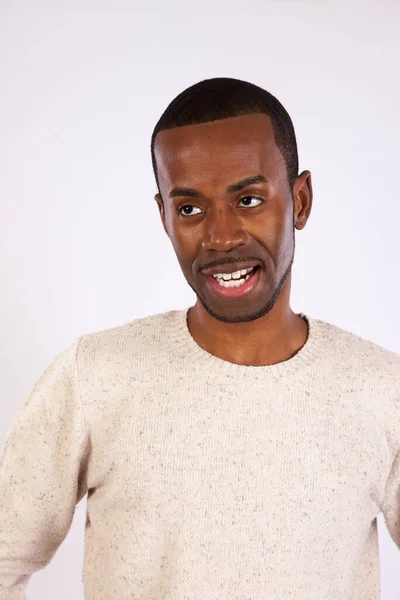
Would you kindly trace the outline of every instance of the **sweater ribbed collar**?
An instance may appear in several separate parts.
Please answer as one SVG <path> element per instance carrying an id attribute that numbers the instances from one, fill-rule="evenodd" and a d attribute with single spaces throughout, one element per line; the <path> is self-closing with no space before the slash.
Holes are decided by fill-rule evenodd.
<path id="1" fill-rule="evenodd" d="M 173 345 L 171 350 L 178 353 L 187 365 L 188 369 L 195 369 L 224 380 L 224 382 L 241 383 L 247 383 L 251 385 L 265 385 L 281 383 L 285 383 L 290 379 L 297 377 L 312 366 L 322 355 L 328 341 L 329 335 L 324 322 L 313 318 L 303 313 L 296 313 L 308 322 L 308 337 L 302 348 L 291 358 L 282 362 L 271 365 L 256 366 L 240 365 L 222 359 L 208 352 L 195 341 L 190 332 L 188 325 L 188 314 L 190 307 L 181 310 L 170 311 L 171 320 L 170 325 L 171 341 Z"/>

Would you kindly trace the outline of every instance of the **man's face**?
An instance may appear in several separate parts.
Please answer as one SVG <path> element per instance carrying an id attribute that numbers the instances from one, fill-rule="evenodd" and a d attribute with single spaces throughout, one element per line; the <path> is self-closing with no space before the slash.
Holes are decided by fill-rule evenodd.
<path id="1" fill-rule="evenodd" d="M 199 124 L 174 128 L 159 132 L 155 142 L 155 154 L 160 190 L 164 206 L 158 193 L 155 197 L 158 204 L 164 228 L 171 241 L 185 278 L 208 313 L 220 321 L 233 322 L 251 321 L 261 317 L 272 309 L 290 272 L 294 254 L 294 227 L 303 228 L 309 215 L 297 216 L 302 211 L 301 198 L 297 201 L 297 191 L 304 183 L 304 179 L 295 182 L 294 191 L 290 188 L 284 158 L 275 143 L 272 124 L 268 115 L 256 113 Z M 250 292 L 233 297 L 225 297 L 217 293 L 202 270 L 220 267 L 224 271 L 235 271 L 229 266 L 245 265 L 245 263 L 259 264 L 257 283 Z M 235 184 L 256 176 L 261 180 L 233 188 Z"/>

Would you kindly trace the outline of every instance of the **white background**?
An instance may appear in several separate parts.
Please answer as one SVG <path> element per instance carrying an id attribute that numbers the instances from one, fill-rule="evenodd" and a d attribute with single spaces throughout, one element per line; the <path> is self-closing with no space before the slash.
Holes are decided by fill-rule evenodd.
<path id="1" fill-rule="evenodd" d="M 297 134 L 301 169 L 312 170 L 315 202 L 307 228 L 297 234 L 297 252 L 293 272 L 292 308 L 334 323 L 400 353 L 399 288 L 399 236 L 400 206 L 398 184 L 400 140 L 400 1 L 311 1 L 224 0 L 123 2 L 119 0 L 40 1 L 0 0 L 0 98 L 1 390 L 0 437 L 3 442 L 14 415 L 40 373 L 57 353 L 80 335 L 125 323 L 138 317 L 192 305 L 196 298 L 185 280 L 161 222 L 153 196 L 156 191 L 149 150 L 152 128 L 172 97 L 200 79 L 227 75 L 252 81 L 276 95 L 292 116 Z M 66 600 L 83 598 L 81 575 L 86 498 L 78 505 L 71 529 L 49 566 L 33 576 L 28 587 L 28 600 Z M 382 600 L 398 600 L 400 592 L 400 554 L 379 515 Z"/>

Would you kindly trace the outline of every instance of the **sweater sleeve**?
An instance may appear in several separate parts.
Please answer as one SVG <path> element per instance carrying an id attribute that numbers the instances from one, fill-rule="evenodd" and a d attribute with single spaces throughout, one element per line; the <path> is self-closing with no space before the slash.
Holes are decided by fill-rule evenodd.
<path id="1" fill-rule="evenodd" d="M 393 540 L 400 550 L 400 449 L 396 455 L 393 461 L 391 470 L 386 484 L 384 498 L 381 507 L 381 511 L 384 516 L 386 526 Z"/>
<path id="2" fill-rule="evenodd" d="M 29 395 L 19 409 L 8 431 L 0 458 L 0 600 L 25 600 L 25 590 L 32 574 L 48 564 L 69 531 L 77 504 L 87 492 L 87 471 L 90 449 L 90 441 L 80 401 L 77 368 L 77 351 L 82 338 L 78 338 L 74 343 L 58 354 L 37 379 Z"/>

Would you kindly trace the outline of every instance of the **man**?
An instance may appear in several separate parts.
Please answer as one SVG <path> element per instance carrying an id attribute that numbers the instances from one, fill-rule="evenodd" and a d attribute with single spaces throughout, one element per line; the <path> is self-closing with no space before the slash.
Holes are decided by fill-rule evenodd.
<path id="1" fill-rule="evenodd" d="M 290 290 L 296 231 L 305 228 L 313 203 L 310 171 L 299 173 L 295 134 L 290 117 L 276 98 L 257 86 L 236 79 L 218 78 L 196 83 L 171 102 L 154 129 L 151 150 L 158 191 L 155 197 L 166 234 L 170 239 L 185 278 L 197 297 L 196 305 L 131 321 L 115 328 L 84 335 L 59 354 L 39 378 L 7 435 L 0 472 L 0 600 L 20 600 L 32 573 L 48 564 L 69 530 L 76 505 L 88 491 L 83 576 L 86 600 L 236 600 L 379 600 L 380 592 L 377 516 L 382 510 L 392 539 L 400 546 L 400 356 L 328 323 L 290 309 Z"/>

